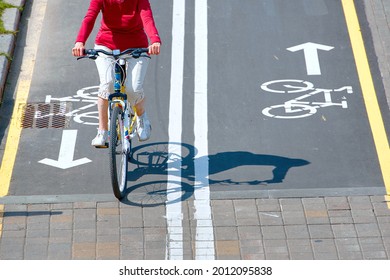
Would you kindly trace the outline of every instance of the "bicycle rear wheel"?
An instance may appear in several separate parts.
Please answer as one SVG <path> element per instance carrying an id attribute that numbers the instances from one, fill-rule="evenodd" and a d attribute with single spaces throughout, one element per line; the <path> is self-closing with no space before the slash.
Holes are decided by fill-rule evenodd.
<path id="1" fill-rule="evenodd" d="M 116 198 L 121 199 L 125 196 L 127 183 L 128 157 L 129 152 L 126 148 L 125 141 L 127 141 L 125 138 L 123 118 L 122 108 L 115 106 L 112 111 L 110 122 L 110 139 L 109 143 L 110 167 L 110 172 L 113 191 Z"/>

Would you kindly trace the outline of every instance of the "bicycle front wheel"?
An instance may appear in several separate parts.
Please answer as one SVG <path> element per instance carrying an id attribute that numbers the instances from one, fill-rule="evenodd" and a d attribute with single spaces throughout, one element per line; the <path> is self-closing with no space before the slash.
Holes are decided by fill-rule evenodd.
<path id="1" fill-rule="evenodd" d="M 127 183 L 128 157 L 129 152 L 126 148 L 125 141 L 127 141 L 125 138 L 123 117 L 123 113 L 121 107 L 115 106 L 112 111 L 110 122 L 110 139 L 109 143 L 110 169 L 111 180 L 114 194 L 116 198 L 121 199 L 125 196 Z"/>

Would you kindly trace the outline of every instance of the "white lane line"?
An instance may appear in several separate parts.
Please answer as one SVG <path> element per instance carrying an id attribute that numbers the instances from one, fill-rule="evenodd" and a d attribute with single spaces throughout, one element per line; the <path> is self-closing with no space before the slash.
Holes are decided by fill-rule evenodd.
<path id="1" fill-rule="evenodd" d="M 168 230 L 167 241 L 166 259 L 173 260 L 183 260 L 183 234 L 182 219 L 181 188 L 181 160 L 182 122 L 182 108 L 183 86 L 184 52 L 185 16 L 185 0 L 173 0 L 172 38 L 171 69 L 169 117 L 169 130 L 168 128 L 169 137 L 168 156 L 169 154 L 168 167 L 167 200 L 166 205 L 167 226 Z M 172 201 L 178 201 L 173 204 Z M 174 154 L 174 158 L 170 157 Z"/>
<path id="2" fill-rule="evenodd" d="M 208 13 L 207 0 L 197 0 L 195 3 L 195 56 L 194 111 L 194 132 L 195 140 L 194 145 L 197 152 L 194 163 L 195 167 L 194 205 L 195 211 L 194 215 L 196 222 L 195 259 L 215 259 L 214 246 L 214 235 L 212 221 L 209 184 L 208 133 L 208 105 L 207 101 L 208 71 L 208 20 L 207 22 Z"/>

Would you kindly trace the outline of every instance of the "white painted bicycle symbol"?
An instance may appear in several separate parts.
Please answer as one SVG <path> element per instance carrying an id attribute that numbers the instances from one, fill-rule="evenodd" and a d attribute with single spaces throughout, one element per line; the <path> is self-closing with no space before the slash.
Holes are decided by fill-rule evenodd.
<path id="1" fill-rule="evenodd" d="M 273 105 L 263 109 L 262 112 L 266 117 L 281 119 L 294 119 L 308 117 L 313 115 L 317 112 L 319 108 L 322 108 L 334 106 L 338 106 L 345 109 L 348 108 L 347 99 L 345 95 L 341 97 L 341 102 L 333 102 L 331 97 L 335 94 L 341 95 L 344 91 L 348 94 L 352 94 L 353 90 L 351 86 L 346 86 L 335 89 L 331 89 L 315 88 L 313 83 L 307 81 L 291 79 L 285 79 L 283 80 L 275 80 L 266 82 L 261 85 L 262 90 L 272 93 L 283 93 L 285 94 L 306 93 L 302 95 L 287 101 L 282 104 Z M 320 95 L 323 94 L 324 100 L 323 102 L 306 101 L 307 99 L 316 95 Z"/>
<path id="2" fill-rule="evenodd" d="M 98 98 L 97 93 L 98 95 L 98 86 L 92 86 L 90 87 L 86 87 L 81 89 L 77 91 L 76 95 L 58 98 L 55 98 L 50 95 L 46 95 L 45 103 L 49 103 L 53 101 L 56 102 L 80 102 L 85 105 L 79 108 L 72 110 L 64 115 L 72 117 L 75 122 L 82 124 L 89 125 L 93 125 L 98 126 L 98 112 L 96 108 Z M 90 110 L 88 110 L 92 108 L 96 110 L 90 111 Z"/>

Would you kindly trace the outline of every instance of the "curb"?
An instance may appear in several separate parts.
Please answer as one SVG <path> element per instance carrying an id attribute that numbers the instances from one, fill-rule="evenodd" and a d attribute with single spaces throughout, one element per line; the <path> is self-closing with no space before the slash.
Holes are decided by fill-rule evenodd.
<path id="1" fill-rule="evenodd" d="M 0 53 L 3 53 L 7 55 L 0 55 L 0 105 L 2 100 L 8 73 L 10 67 L 15 46 L 17 34 L 0 34 Z M 13 32 L 17 32 L 21 15 L 21 11 L 17 8 L 9 8 L 4 11 L 2 18 L 3 22 L 6 30 Z M 26 0 L 7 0 L 3 1 L 16 7 L 24 7 Z"/>

